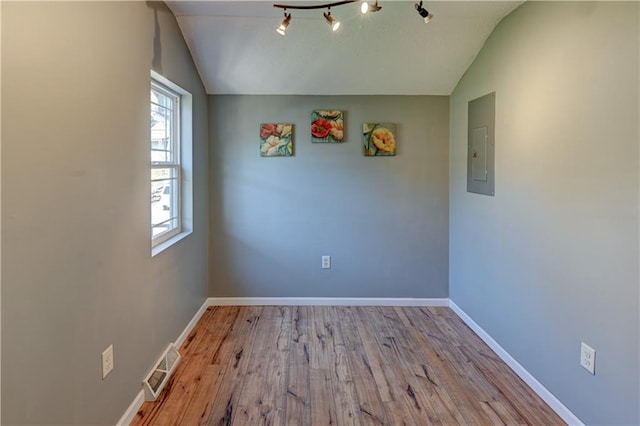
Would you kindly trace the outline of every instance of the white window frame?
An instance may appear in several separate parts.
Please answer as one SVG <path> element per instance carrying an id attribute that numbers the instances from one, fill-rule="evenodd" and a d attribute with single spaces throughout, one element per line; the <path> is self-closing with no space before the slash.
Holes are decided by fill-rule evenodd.
<path id="1" fill-rule="evenodd" d="M 175 99 L 174 111 L 172 119 L 171 137 L 173 141 L 174 161 L 170 162 L 151 161 L 149 174 L 155 168 L 170 168 L 175 169 L 177 194 L 177 203 L 174 207 L 177 225 L 168 231 L 153 237 L 152 221 L 150 216 L 150 227 L 152 256 L 154 256 L 191 234 L 193 221 L 192 154 L 192 95 L 187 91 L 156 72 L 151 71 L 151 79 L 150 88 Z M 151 143 L 151 133 L 148 141 Z M 151 155 L 151 144 L 149 151 Z"/>

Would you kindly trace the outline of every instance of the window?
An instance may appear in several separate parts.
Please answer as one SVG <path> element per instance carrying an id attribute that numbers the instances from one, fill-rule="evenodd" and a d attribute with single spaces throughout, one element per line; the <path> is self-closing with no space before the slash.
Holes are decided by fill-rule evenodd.
<path id="1" fill-rule="evenodd" d="M 152 254 L 157 253 L 188 234 L 191 214 L 191 121 L 191 95 L 176 85 L 156 73 L 152 72 L 150 99 L 150 134 L 151 218 Z"/>

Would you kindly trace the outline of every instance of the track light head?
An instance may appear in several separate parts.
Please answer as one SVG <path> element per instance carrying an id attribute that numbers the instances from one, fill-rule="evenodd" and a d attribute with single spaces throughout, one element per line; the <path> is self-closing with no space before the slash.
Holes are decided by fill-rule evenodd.
<path id="1" fill-rule="evenodd" d="M 334 32 L 338 30 L 340 26 L 340 21 L 335 20 L 331 15 L 331 13 L 329 9 L 328 12 L 323 14 L 327 22 L 330 26 L 332 30 Z"/>
<path id="2" fill-rule="evenodd" d="M 425 23 L 429 23 L 432 19 L 433 18 L 433 14 L 431 14 L 422 6 L 423 4 L 422 0 L 419 2 L 421 3 L 417 3 L 416 2 L 415 7 L 420 16 L 423 18 Z"/>
<path id="3" fill-rule="evenodd" d="M 361 10 L 362 14 L 365 14 L 369 12 L 376 12 L 382 9 L 382 7 L 378 5 L 378 3 L 376 0 L 375 4 L 370 4 L 367 0 L 363 0 L 361 4 Z"/>
<path id="4" fill-rule="evenodd" d="M 284 15 L 285 17 L 284 19 L 276 30 L 279 35 L 285 36 L 286 34 L 286 30 L 290 23 L 291 19 L 291 14 L 287 14 L 285 9 Z"/>

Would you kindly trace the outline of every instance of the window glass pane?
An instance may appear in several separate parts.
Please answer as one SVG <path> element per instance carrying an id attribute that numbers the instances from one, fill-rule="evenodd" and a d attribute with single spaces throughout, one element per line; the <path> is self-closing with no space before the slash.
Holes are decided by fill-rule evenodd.
<path id="1" fill-rule="evenodd" d="M 178 172 L 177 168 L 171 168 L 152 168 L 151 173 L 151 211 L 152 235 L 154 238 L 172 230 L 178 228 Z"/>
<path id="2" fill-rule="evenodd" d="M 173 163 L 173 156 L 171 150 L 157 149 L 151 149 L 151 162 L 166 162 Z M 158 142 L 157 145 L 158 146 L 166 142 Z"/>
<path id="3" fill-rule="evenodd" d="M 152 89 L 152 99 L 151 97 L 152 103 L 153 103 L 161 107 L 164 107 L 170 109 L 172 105 L 172 97 L 165 94 L 160 91 L 161 90 L 156 89 Z"/>
<path id="4" fill-rule="evenodd" d="M 175 116 L 174 111 L 177 106 L 177 98 L 168 96 L 157 90 L 151 89 L 151 120 L 150 124 L 151 132 L 151 162 L 176 162 L 175 147 L 176 140 L 174 141 L 173 131 Z"/>

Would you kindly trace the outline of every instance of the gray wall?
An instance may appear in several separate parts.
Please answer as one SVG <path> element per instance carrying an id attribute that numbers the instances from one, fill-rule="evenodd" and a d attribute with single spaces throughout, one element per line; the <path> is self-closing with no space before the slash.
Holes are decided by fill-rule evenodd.
<path id="1" fill-rule="evenodd" d="M 211 296 L 401 297 L 448 297 L 448 97 L 405 96 L 210 96 L 211 230 Z M 259 125 L 266 122 L 291 122 L 295 124 L 295 156 L 287 158 L 260 158 L 259 153 Z M 398 153 L 396 157 L 364 157 L 362 153 L 362 121 L 397 122 Z M 345 111 L 346 142 L 342 144 L 312 144 L 309 129 L 312 109 L 340 108 Z M 332 270 L 321 270 L 321 255 L 332 255 Z"/>
<path id="2" fill-rule="evenodd" d="M 178 337 L 207 295 L 208 272 L 207 133 L 206 96 L 176 22 L 163 3 L 149 4 L 142 2 L 22 3 L 2 2 L 2 395 L 2 424 L 114 424 L 137 394 L 141 380 L 166 344 Z M 149 71 L 152 67 L 194 94 L 194 198 L 195 222 L 193 234 L 154 258 L 150 257 L 149 156 Z M 113 342 L 115 369 L 105 380 L 101 379 L 101 352 Z"/>
<path id="3" fill-rule="evenodd" d="M 450 293 L 453 300 L 583 421 L 589 424 L 639 424 L 639 252 L 638 248 L 639 156 L 638 142 L 639 48 L 638 3 L 589 3 L 527 2 L 500 23 L 451 96 L 450 201 Z M 470 100 L 496 90 L 496 197 L 466 193 L 467 104 Z M 597 350 L 595 377 L 579 366 L 579 348 L 582 340 Z"/>

